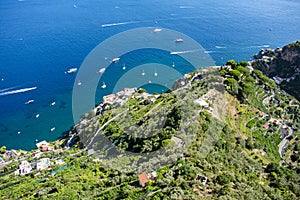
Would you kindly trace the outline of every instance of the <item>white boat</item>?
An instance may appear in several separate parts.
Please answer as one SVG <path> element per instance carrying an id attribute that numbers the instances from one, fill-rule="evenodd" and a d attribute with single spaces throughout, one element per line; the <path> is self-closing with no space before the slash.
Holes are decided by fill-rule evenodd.
<path id="1" fill-rule="evenodd" d="M 83 82 L 79 81 L 77 83 L 78 86 L 82 85 L 82 83 Z"/>
<path id="2" fill-rule="evenodd" d="M 184 41 L 182 38 L 179 38 L 175 40 L 176 43 L 180 43 Z"/>
<path id="3" fill-rule="evenodd" d="M 69 70 L 64 73 L 69 74 L 71 74 L 77 72 L 78 69 L 76 68 L 70 68 Z"/>
<path id="4" fill-rule="evenodd" d="M 50 130 L 52 133 L 55 129 L 55 127 L 52 127 Z"/>
<path id="5" fill-rule="evenodd" d="M 116 63 L 119 62 L 120 58 L 117 57 L 113 59 L 112 62 L 112 63 Z"/>
<path id="6" fill-rule="evenodd" d="M 27 100 L 29 101 L 25 102 L 25 104 L 29 104 L 34 103 L 34 100 Z"/>
<path id="7" fill-rule="evenodd" d="M 103 89 L 105 89 L 107 87 L 104 81 L 101 87 Z"/>
<path id="8" fill-rule="evenodd" d="M 156 77 L 158 76 L 158 73 L 155 71 L 153 75 Z"/>
<path id="9" fill-rule="evenodd" d="M 174 69 L 175 65 L 174 62 L 173 62 L 172 66 Z"/>
<path id="10" fill-rule="evenodd" d="M 40 115 L 38 113 L 35 117 L 35 118 L 39 118 Z"/>
<path id="11" fill-rule="evenodd" d="M 54 101 L 49 105 L 53 106 L 57 103 Z"/>
<path id="12" fill-rule="evenodd" d="M 21 134 L 21 131 L 18 131 L 17 134 Z"/>
<path id="13" fill-rule="evenodd" d="M 143 70 L 141 74 L 143 76 L 145 76 L 145 71 Z"/>
<path id="14" fill-rule="evenodd" d="M 106 69 L 104 68 L 100 68 L 102 69 L 98 69 L 100 70 L 97 72 L 101 74 L 104 73 Z"/>
<path id="15" fill-rule="evenodd" d="M 40 140 L 36 139 L 35 142 L 38 142 Z"/>
<path id="16" fill-rule="evenodd" d="M 152 31 L 156 33 L 158 32 L 161 32 L 163 30 L 159 28 L 156 28 Z"/>
<path id="17" fill-rule="evenodd" d="M 73 7 L 76 8 L 77 8 L 77 5 L 74 4 Z"/>
<path id="18" fill-rule="evenodd" d="M 122 68 L 123 70 L 127 70 L 126 69 L 125 63 Z"/>
<path id="19" fill-rule="evenodd" d="M 148 83 L 151 84 L 153 82 L 149 80 Z"/>

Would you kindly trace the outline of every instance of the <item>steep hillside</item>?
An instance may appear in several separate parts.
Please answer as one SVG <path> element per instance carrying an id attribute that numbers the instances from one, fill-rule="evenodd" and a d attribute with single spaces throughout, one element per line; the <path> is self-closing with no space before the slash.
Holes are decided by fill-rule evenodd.
<path id="1" fill-rule="evenodd" d="M 126 92 L 120 93 L 110 105 L 101 104 L 94 110 L 82 117 L 81 121 L 71 130 L 67 138 L 52 144 L 61 151 L 47 151 L 42 153 L 41 157 L 50 158 L 52 168 L 39 171 L 34 169 L 26 175 L 17 176 L 13 173 L 18 167 L 20 158 L 25 159 L 33 165 L 41 159 L 35 156 L 39 149 L 24 153 L 16 158 L 12 158 L 2 167 L 0 183 L 0 198 L 6 199 L 168 199 L 297 199 L 300 195 L 299 176 L 299 145 L 300 129 L 299 101 L 277 88 L 275 83 L 258 70 L 250 70 L 247 62 L 228 61 L 225 67 L 203 69 L 186 75 L 175 83 L 173 89 L 164 94 L 150 95 L 143 90 L 139 90 L 126 97 Z M 164 149 L 162 154 L 151 154 Z M 56 160 L 63 160 L 64 164 L 59 164 Z"/>
<path id="2" fill-rule="evenodd" d="M 294 96 L 300 101 L 300 41 L 296 42 L 283 47 L 282 49 L 278 48 L 274 50 L 269 49 L 261 50 L 258 54 L 254 56 L 255 60 L 252 62 L 252 66 L 256 69 L 259 69 L 269 77 L 274 79 L 279 86 L 284 90 L 290 94 Z"/>

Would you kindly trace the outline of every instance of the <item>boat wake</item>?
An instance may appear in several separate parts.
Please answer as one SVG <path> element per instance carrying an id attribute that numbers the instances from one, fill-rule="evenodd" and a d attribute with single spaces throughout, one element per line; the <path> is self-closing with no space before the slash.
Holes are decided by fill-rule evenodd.
<path id="1" fill-rule="evenodd" d="M 0 89 L 0 93 L 10 90 L 17 88 L 17 86 L 13 87 L 11 87 L 3 89 Z"/>
<path id="2" fill-rule="evenodd" d="M 215 46 L 215 48 L 220 49 L 227 48 L 224 46 Z"/>
<path id="3" fill-rule="evenodd" d="M 191 9 L 195 7 L 192 6 L 179 6 L 180 9 Z"/>
<path id="4" fill-rule="evenodd" d="M 271 46 L 269 45 L 259 45 L 257 46 L 251 46 L 247 48 L 269 48 Z"/>
<path id="5" fill-rule="evenodd" d="M 29 88 L 25 88 L 14 90 L 10 90 L 13 88 L 8 88 L 0 91 L 0 96 L 2 96 L 14 94 L 21 93 L 37 89 L 37 87 L 31 87 Z"/>
<path id="6" fill-rule="evenodd" d="M 209 54 L 210 53 L 214 53 L 218 51 L 204 51 L 204 53 L 208 53 Z"/>
<path id="7" fill-rule="evenodd" d="M 192 53 L 197 52 L 202 50 L 200 49 L 196 49 L 194 50 L 188 50 L 184 51 L 170 52 L 171 55 L 175 55 L 182 54 Z"/>
<path id="8" fill-rule="evenodd" d="M 133 21 L 121 22 L 115 23 L 103 24 L 100 26 L 105 27 L 117 26 L 131 24 L 141 23 L 150 22 L 153 20 L 148 20 L 146 21 Z"/>

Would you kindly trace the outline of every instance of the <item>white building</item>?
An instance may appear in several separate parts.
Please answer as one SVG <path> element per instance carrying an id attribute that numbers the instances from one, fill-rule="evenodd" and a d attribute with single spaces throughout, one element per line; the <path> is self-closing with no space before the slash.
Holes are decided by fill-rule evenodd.
<path id="1" fill-rule="evenodd" d="M 25 160 L 24 161 L 23 160 L 19 166 L 19 169 L 14 172 L 15 175 L 25 175 L 31 172 L 32 168 L 29 162 Z"/>
<path id="2" fill-rule="evenodd" d="M 39 160 L 36 165 L 36 169 L 39 170 L 43 170 L 49 167 L 51 163 L 50 164 L 50 159 L 48 158 L 43 158 Z"/>

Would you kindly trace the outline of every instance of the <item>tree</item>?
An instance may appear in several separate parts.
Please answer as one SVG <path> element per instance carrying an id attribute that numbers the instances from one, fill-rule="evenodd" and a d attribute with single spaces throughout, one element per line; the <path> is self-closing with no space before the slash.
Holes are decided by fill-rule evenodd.
<path id="1" fill-rule="evenodd" d="M 229 75 L 233 76 L 236 80 L 240 80 L 239 79 L 241 75 L 241 72 L 240 72 L 237 70 L 230 70 L 229 73 Z"/>
<path id="2" fill-rule="evenodd" d="M 226 65 L 234 67 L 235 66 L 235 62 L 232 58 L 232 60 L 228 60 L 226 63 Z"/>
<path id="3" fill-rule="evenodd" d="M 4 154 L 6 151 L 6 146 L 2 146 L 0 149 L 0 154 Z"/>

